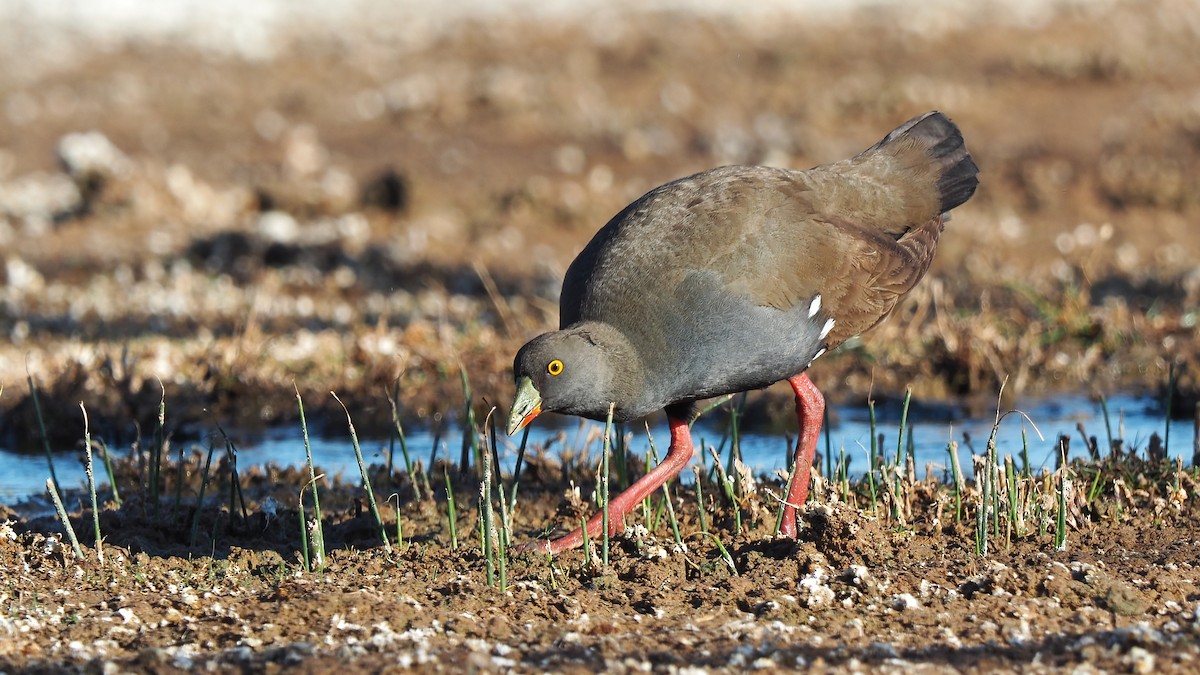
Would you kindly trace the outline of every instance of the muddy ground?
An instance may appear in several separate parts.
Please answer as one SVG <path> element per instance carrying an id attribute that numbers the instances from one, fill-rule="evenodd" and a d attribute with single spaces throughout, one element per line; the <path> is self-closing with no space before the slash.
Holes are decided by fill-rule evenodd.
<path id="1" fill-rule="evenodd" d="M 551 19 L 492 13 L 480 20 L 372 22 L 370 17 L 294 29 L 268 50 L 220 48 L 186 39 L 94 42 L 9 23 L 0 51 L 0 446 L 40 449 L 41 437 L 26 378 L 35 379 L 50 445 L 70 459 L 82 443 L 81 400 L 95 436 L 120 449 L 149 437 L 165 394 L 170 439 L 181 447 L 214 431 L 295 425 L 298 389 L 314 432 L 344 423 L 337 390 L 364 435 L 381 437 L 392 424 L 385 392 L 397 392 L 403 419 L 423 425 L 462 409 L 460 367 L 470 375 L 477 411 L 510 399 L 510 358 L 524 339 L 556 324 L 560 275 L 590 234 L 627 202 L 663 181 L 723 163 L 808 166 L 852 155 L 913 114 L 940 108 L 958 122 L 983 172 L 979 194 L 954 214 L 930 275 L 885 325 L 823 360 L 811 376 L 833 401 L 894 395 L 911 385 L 917 398 L 964 404 L 1029 393 L 1152 391 L 1190 416 L 1200 395 L 1200 190 L 1200 12 L 1191 1 L 1071 3 L 1054 10 L 908 11 L 888 7 L 834 14 L 555 13 Z M 1200 621 L 1194 472 L 1113 468 L 1076 508 L 1065 549 L 1035 528 L 977 555 L 972 512 L 952 523 L 945 493 L 915 484 L 911 518 L 901 522 L 865 507 L 860 487 L 850 505 L 823 492 L 798 543 L 774 540 L 769 496 L 747 496 L 744 533 L 707 489 L 712 529 L 730 552 L 731 568 L 699 529 L 695 500 L 676 495 L 688 551 L 674 551 L 667 527 L 615 543 L 609 570 L 571 553 L 556 561 L 513 557 L 506 593 L 489 587 L 475 527 L 472 474 L 459 481 L 461 548 L 451 550 L 442 487 L 424 500 L 401 488 L 407 546 L 383 551 L 356 486 L 329 487 L 329 566 L 306 573 L 298 561 L 297 473 L 247 469 L 248 520 L 228 511 L 227 485 L 209 492 L 195 546 L 189 531 L 198 494 L 195 457 L 177 508 L 169 482 L 156 516 L 141 473 L 128 474 L 126 506 L 103 505 L 106 562 L 73 562 L 55 522 L 25 509 L 0 530 L 0 670 L 350 669 L 613 670 L 751 669 L 1195 672 Z M 525 478 L 513 535 L 518 542 L 574 522 L 581 507 L 549 458 Z M 751 399 L 762 416 L 788 419 L 786 390 Z M 86 546 L 89 517 L 77 495 L 67 500 Z M 574 472 L 586 500 L 595 479 Z"/>
<path id="2" fill-rule="evenodd" d="M 0 619 L 0 670 L 118 672 L 187 670 L 348 672 L 389 670 L 523 672 L 770 670 L 810 668 L 818 672 L 1195 672 L 1200 660 L 1200 568 L 1195 554 L 1200 528 L 1196 473 L 1128 458 L 1096 464 L 1077 463 L 1069 469 L 1065 543 L 1055 546 L 1054 508 L 1035 510 L 1019 525 L 1005 519 L 984 556 L 976 548 L 977 491 L 966 490 L 961 521 L 945 485 L 905 479 L 900 502 L 881 501 L 872 509 L 865 482 L 836 495 L 820 482 L 798 541 L 773 537 L 778 482 L 748 489 L 740 502 L 741 528 L 713 483 L 706 482 L 702 524 L 692 486 L 675 487 L 673 502 L 684 547 L 677 546 L 666 520 L 632 516 L 625 536 L 613 539 L 606 568 L 598 540 L 589 563 L 581 550 L 549 558 L 516 552 L 506 557 L 504 590 L 481 554 L 473 473 L 456 481 L 458 548 L 449 529 L 444 487 L 417 497 L 406 478 L 373 472 L 375 491 L 399 490 L 403 540 L 397 540 L 393 507 L 381 506 L 391 549 L 385 550 L 357 485 L 327 486 L 320 492 L 328 554 L 323 569 L 305 572 L 295 502 L 299 472 L 255 469 L 241 475 L 248 517 L 226 509 L 229 482 L 214 480 L 205 509 L 196 514 L 193 478 L 177 506 L 169 482 L 156 512 L 152 501 L 126 487 L 123 508 L 103 508 L 104 562 L 98 562 L 89 511 L 73 519 L 88 559 L 77 562 L 49 517 L 23 518 L 0 527 L 0 594 L 6 611 Z M 512 532 L 516 544 L 556 531 L 592 510 L 561 479 L 566 475 L 590 495 L 595 473 L 563 470 L 558 461 L 536 458 L 523 480 Z M 1019 484 L 1040 499 L 1056 497 L 1039 491 L 1049 473 Z M 1083 498 L 1100 467 L 1096 498 Z M 137 467 L 127 466 L 121 481 L 138 479 Z M 196 454 L 186 474 L 196 475 Z"/>

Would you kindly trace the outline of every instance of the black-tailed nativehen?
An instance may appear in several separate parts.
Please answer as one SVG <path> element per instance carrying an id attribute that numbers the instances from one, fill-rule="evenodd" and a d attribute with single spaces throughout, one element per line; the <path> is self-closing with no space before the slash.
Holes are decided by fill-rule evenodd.
<path id="1" fill-rule="evenodd" d="M 614 403 L 614 421 L 632 421 L 665 408 L 672 441 L 661 464 L 610 501 L 610 534 L 624 531 L 623 517 L 645 497 L 683 469 L 694 453 L 689 431 L 698 400 L 760 388 L 786 378 L 795 394 L 799 432 L 792 485 L 783 511 L 782 534 L 796 536 L 796 510 L 805 502 L 826 401 L 805 372 L 819 356 L 879 324 L 928 271 L 948 212 L 968 200 L 976 190 L 978 170 L 955 124 L 936 110 L 910 120 L 854 158 L 801 171 L 758 166 L 725 166 L 663 184 L 633 202 L 600 229 L 567 270 L 560 299 L 560 329 L 534 338 L 520 349 L 513 363 L 517 392 L 506 430 L 511 435 L 547 410 L 603 421 Z M 531 547 L 556 553 L 582 544 L 581 529 Z M 603 520 L 599 513 L 587 522 L 589 537 L 599 537 Z"/>

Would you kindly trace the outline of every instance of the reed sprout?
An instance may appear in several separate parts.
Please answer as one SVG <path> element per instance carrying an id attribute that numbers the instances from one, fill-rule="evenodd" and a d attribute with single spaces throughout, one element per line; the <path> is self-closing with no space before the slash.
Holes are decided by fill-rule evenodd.
<path id="1" fill-rule="evenodd" d="M 611 442 L 611 436 L 615 404 L 610 403 L 606 419 L 603 436 L 600 481 L 600 494 L 602 513 L 602 565 L 606 570 L 609 563 L 610 541 L 610 518 L 609 497 Z"/>
<path id="2" fill-rule="evenodd" d="M 392 549 L 375 497 L 367 467 L 363 457 L 357 434 L 349 410 L 335 392 L 330 393 L 343 409 L 346 415 L 349 431 L 356 460 L 367 496 L 371 513 L 376 525 L 378 533 L 386 551 L 391 554 Z"/>
<path id="3" fill-rule="evenodd" d="M 447 500 L 446 514 L 448 525 L 448 530 L 451 541 L 451 550 L 457 550 L 458 546 L 457 525 L 457 517 L 456 502 L 452 485 L 449 475 L 447 465 L 443 463 L 443 474 Z"/>
<path id="4" fill-rule="evenodd" d="M 61 488 L 56 473 L 51 449 L 36 385 L 32 375 L 28 375 L 28 383 L 31 400 L 33 405 L 42 446 L 47 461 L 50 478 L 57 493 L 61 493 Z"/>
<path id="5" fill-rule="evenodd" d="M 79 405 L 83 417 L 84 427 L 84 441 L 86 457 L 85 471 L 88 482 L 88 487 L 91 503 L 91 508 L 96 550 L 99 563 L 104 564 L 103 543 L 101 533 L 94 467 L 92 443 L 88 417 L 85 406 L 81 401 Z"/>
<path id="6" fill-rule="evenodd" d="M 52 479 L 48 478 L 46 481 L 46 488 L 50 496 L 60 522 L 63 526 L 67 536 L 71 544 L 75 558 L 79 560 L 84 560 L 85 556 L 77 538 L 64 506 L 61 499 L 60 494 Z"/>

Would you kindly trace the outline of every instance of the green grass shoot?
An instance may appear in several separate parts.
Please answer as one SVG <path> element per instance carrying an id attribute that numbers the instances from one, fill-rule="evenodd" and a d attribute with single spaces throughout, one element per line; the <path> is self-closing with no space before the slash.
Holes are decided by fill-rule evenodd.
<path id="1" fill-rule="evenodd" d="M 191 530 L 189 545 L 190 548 L 194 548 L 197 540 L 199 524 L 203 509 L 203 505 L 206 489 L 209 481 L 211 466 L 214 454 L 215 446 L 210 437 L 207 459 L 203 469 Z"/>
<path id="2" fill-rule="evenodd" d="M 781 531 L 784 512 L 787 506 L 787 500 L 790 494 L 793 484 L 796 479 L 796 472 L 794 464 L 788 474 L 788 479 L 785 484 L 783 490 L 783 496 L 780 502 L 773 532 L 774 536 L 779 536 Z M 790 446 L 788 450 L 788 456 L 792 455 Z M 798 509 L 800 505 L 796 505 Z"/>
<path id="3" fill-rule="evenodd" d="M 181 506 L 183 485 L 185 481 L 185 475 L 186 465 L 184 451 L 184 446 L 181 442 L 179 448 L 176 471 L 176 477 L 175 494 L 172 509 L 171 518 L 171 522 L 175 523 Z"/>
<path id="4" fill-rule="evenodd" d="M 85 470 L 87 478 L 90 498 L 96 550 L 99 562 L 104 563 L 103 545 L 100 526 L 98 505 L 91 438 L 88 418 L 84 403 L 79 402 L 84 424 L 84 435 L 86 459 Z"/>
<path id="5" fill-rule="evenodd" d="M 518 493 L 518 488 L 530 431 L 530 426 L 526 425 L 523 430 L 516 457 L 513 474 L 513 481 L 509 500 L 508 511 L 511 515 L 515 513 Z"/>
<path id="6" fill-rule="evenodd" d="M 963 484 L 964 480 L 959 461 L 958 454 L 958 443 L 952 439 L 947 442 L 947 449 L 950 459 L 952 480 L 955 504 L 955 523 L 961 523 L 962 517 L 962 504 Z"/>
<path id="7" fill-rule="evenodd" d="M 155 436 L 155 443 L 151 450 L 150 483 L 153 519 L 158 522 L 160 501 L 162 455 L 164 451 L 165 439 L 165 388 L 160 381 L 160 399 Z"/>
<path id="8" fill-rule="evenodd" d="M 478 442 L 478 432 L 475 413 L 472 403 L 472 392 L 465 366 L 460 366 L 460 377 L 464 403 L 462 448 L 459 469 L 460 475 L 465 475 L 469 468 L 472 454 L 477 464 L 479 464 L 481 451 Z"/>
<path id="9" fill-rule="evenodd" d="M 47 460 L 50 478 L 55 488 L 56 492 L 61 493 L 61 488 L 58 481 L 53 460 L 53 456 L 50 445 L 40 404 L 36 386 L 32 375 L 28 375 L 28 384 L 37 422 L 43 449 Z"/>
<path id="10" fill-rule="evenodd" d="M 447 512 L 448 529 L 451 541 L 451 550 L 458 550 L 457 519 L 456 502 L 452 485 L 448 472 L 447 466 L 444 462 L 443 467 L 443 472 L 447 501 Z"/>
<path id="11" fill-rule="evenodd" d="M 421 490 L 407 446 L 406 439 L 398 410 L 397 398 L 399 386 L 397 381 L 397 396 L 387 395 L 391 410 L 393 424 L 395 429 L 395 439 L 399 443 L 403 459 L 405 463 L 405 469 L 413 488 L 417 501 L 422 499 Z M 389 473 L 391 468 L 389 460 Z"/>
<path id="12" fill-rule="evenodd" d="M 221 426 L 217 425 L 218 430 L 222 437 L 226 448 L 226 458 L 228 469 L 228 478 L 230 482 L 229 491 L 229 512 L 231 518 L 239 514 L 242 522 L 248 520 L 248 510 L 240 483 L 240 478 L 237 466 L 237 448 Z"/>
<path id="13" fill-rule="evenodd" d="M 869 397 L 868 402 L 870 445 L 868 452 L 868 466 L 866 474 L 871 505 L 871 514 L 877 513 L 878 493 L 875 476 L 877 469 L 877 458 L 879 451 L 877 444 L 877 423 L 874 399 Z"/>
<path id="14" fill-rule="evenodd" d="M 582 546 L 584 554 L 584 563 L 585 567 L 591 567 L 593 559 L 593 555 L 591 543 L 587 528 L 587 521 L 585 517 L 580 517 L 580 523 L 582 534 L 583 542 Z"/>
<path id="15" fill-rule="evenodd" d="M 893 502 L 893 518 L 899 519 L 902 511 L 902 474 L 901 467 L 905 465 L 904 444 L 906 436 L 907 421 L 911 399 L 911 386 L 906 388 L 897 442 L 895 459 L 896 471 L 894 487 L 895 498 Z"/>
<path id="16" fill-rule="evenodd" d="M 324 568 L 324 547 L 322 531 L 319 519 L 314 519 L 311 529 L 308 522 L 304 502 L 304 494 L 312 485 L 314 498 L 318 494 L 315 485 L 319 479 L 324 478 L 324 473 L 310 478 L 301 488 L 298 495 L 298 512 L 300 521 L 301 537 L 301 552 L 305 573 Z"/>
<path id="17" fill-rule="evenodd" d="M 79 543 L 57 489 L 52 478 L 48 478 L 46 482 L 46 487 L 53 503 L 60 522 L 63 526 L 71 545 L 76 559 L 81 560 L 85 558 L 83 551 Z"/>
<path id="18" fill-rule="evenodd" d="M 296 396 L 303 443 L 306 457 L 306 463 L 309 473 L 308 485 L 311 486 L 314 518 L 313 537 L 313 557 L 315 561 L 315 568 L 319 569 L 324 567 L 326 556 L 325 539 L 323 529 L 323 517 L 319 499 L 318 478 L 313 460 L 303 401 L 299 391 L 294 382 L 293 385 Z"/>
<path id="19" fill-rule="evenodd" d="M 1169 456 L 1169 445 L 1171 424 L 1170 424 L 1173 401 L 1173 396 L 1176 385 L 1177 372 L 1174 360 L 1172 360 L 1169 365 L 1166 398 L 1164 409 L 1164 426 L 1163 451 L 1164 456 Z"/>
<path id="20" fill-rule="evenodd" d="M 485 452 L 480 458 L 479 467 L 481 475 L 479 491 L 479 509 L 481 544 L 486 567 L 486 579 L 489 586 L 495 585 L 496 569 L 495 554 L 496 548 L 494 518 L 491 500 L 492 486 L 492 463 L 490 454 Z M 485 424 L 489 421 L 495 409 L 494 407 L 488 414 Z"/>
<path id="21" fill-rule="evenodd" d="M 298 501 L 298 513 L 300 528 L 301 550 L 301 557 L 303 568 L 306 573 L 311 572 L 313 568 L 310 553 L 306 512 L 304 505 L 304 494 L 307 489 L 307 484 L 299 490 Z"/>
<path id="22" fill-rule="evenodd" d="M 395 500 L 394 512 L 396 521 L 396 546 L 402 550 L 405 548 L 401 513 L 400 510 L 400 496 L 398 492 L 388 496 L 388 500 L 389 504 L 394 496 Z"/>
<path id="23" fill-rule="evenodd" d="M 733 513 L 735 522 L 735 533 L 740 535 L 742 523 L 740 505 L 735 494 L 733 482 L 725 471 L 721 464 L 720 459 L 715 450 L 710 446 L 709 450 L 712 454 L 717 475 L 716 477 L 719 484 Z"/>
<path id="24" fill-rule="evenodd" d="M 602 516 L 602 563 L 604 568 L 608 569 L 610 546 L 610 510 L 609 506 L 610 460 L 612 446 L 611 437 L 615 404 L 610 403 L 605 425 L 602 446 L 600 485 Z"/>
<path id="25" fill-rule="evenodd" d="M 376 524 L 378 533 L 386 551 L 391 554 L 392 549 L 374 494 L 366 464 L 363 457 L 355 428 L 350 414 L 347 407 L 334 392 L 330 392 L 333 397 L 343 409 L 346 415 L 353 448 L 365 491 L 366 491 L 371 512 Z"/>
<path id="26" fill-rule="evenodd" d="M 122 502 L 120 498 L 118 487 L 109 452 L 106 444 L 102 438 L 97 438 L 96 442 L 100 449 L 107 476 L 109 481 L 109 485 L 112 492 L 113 503 L 117 509 L 121 508 Z"/>
<path id="27" fill-rule="evenodd" d="M 1022 467 L 1022 475 L 1026 478 L 1032 478 L 1032 472 L 1029 456 L 1029 447 L 1026 428 L 1023 421 L 1021 431 L 1021 439 L 1022 447 L 1021 451 Z"/>
<path id="28" fill-rule="evenodd" d="M 1060 444 L 1061 466 L 1058 471 L 1059 476 L 1058 485 L 1058 496 L 1056 514 L 1056 526 L 1054 544 L 1056 550 L 1065 550 L 1067 534 L 1066 529 L 1066 487 L 1069 468 L 1067 461 L 1065 444 Z"/>
<path id="29" fill-rule="evenodd" d="M 722 560 L 730 570 L 734 576 L 740 576 L 732 557 L 727 549 L 723 544 L 719 537 L 712 533 L 706 532 L 700 532 L 695 534 L 709 537 L 717 548 L 720 556 Z"/>
<path id="30" fill-rule="evenodd" d="M 490 503 L 495 492 L 500 510 L 499 542 L 500 548 L 504 549 L 511 545 L 510 536 L 511 517 L 509 511 L 504 489 L 499 457 L 495 416 L 496 408 L 493 406 L 485 418 L 485 431 L 488 443 L 486 450 L 490 452 L 491 464 L 491 470 L 494 475 L 489 484 L 488 499 Z"/>
<path id="31" fill-rule="evenodd" d="M 1106 432 L 1108 452 L 1110 456 L 1116 452 L 1116 445 L 1115 445 L 1108 407 L 1106 398 L 1101 393 L 1099 400 L 1104 420 Z"/>

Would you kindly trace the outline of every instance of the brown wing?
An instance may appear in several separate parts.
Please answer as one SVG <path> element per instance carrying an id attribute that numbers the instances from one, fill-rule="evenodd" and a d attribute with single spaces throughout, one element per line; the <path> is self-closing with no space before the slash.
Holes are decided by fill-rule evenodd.
<path id="1" fill-rule="evenodd" d="M 977 170 L 956 127 L 940 113 L 930 113 L 909 121 L 854 159 L 803 171 L 758 167 L 722 167 L 657 187 L 626 208 L 601 229 L 568 269 L 560 302 L 563 327 L 587 319 L 634 324 L 664 320 L 659 315 L 672 309 L 657 298 L 668 298 L 692 271 L 716 274 L 726 289 L 756 304 L 787 310 L 822 295 L 821 309 L 836 321 L 828 341 L 831 347 L 878 324 L 927 271 L 942 228 L 942 214 L 967 200 L 975 190 Z"/>
<path id="2" fill-rule="evenodd" d="M 788 190 L 779 194 L 780 205 L 760 211 L 761 218 L 746 219 L 744 210 L 738 226 L 726 229 L 727 236 L 720 242 L 709 241 L 709 251 L 715 254 L 707 261 L 694 261 L 702 268 L 718 270 L 728 289 L 757 304 L 785 310 L 810 302 L 819 293 L 822 312 L 836 321 L 827 341 L 830 349 L 880 323 L 894 308 L 902 296 L 911 290 L 929 268 L 942 227 L 942 217 L 938 214 L 896 239 L 848 209 L 844 214 L 817 213 L 810 199 L 798 198 Z M 709 213 L 708 218 L 727 219 L 729 214 Z"/>
<path id="3" fill-rule="evenodd" d="M 851 223 L 831 223 L 839 237 L 847 237 L 850 243 L 845 260 L 847 269 L 840 278 L 828 280 L 822 302 L 836 322 L 827 340 L 828 348 L 832 349 L 851 337 L 862 334 L 882 322 L 893 310 L 901 298 L 914 288 L 927 271 L 932 262 L 938 239 L 943 228 L 943 217 L 939 215 L 895 241 L 887 236 L 856 236 L 855 230 L 862 227 Z"/>

